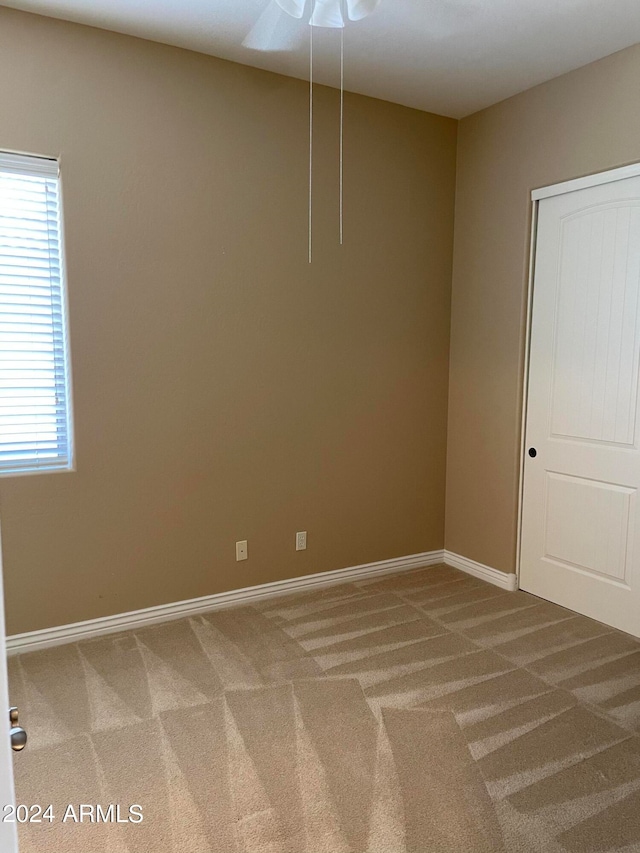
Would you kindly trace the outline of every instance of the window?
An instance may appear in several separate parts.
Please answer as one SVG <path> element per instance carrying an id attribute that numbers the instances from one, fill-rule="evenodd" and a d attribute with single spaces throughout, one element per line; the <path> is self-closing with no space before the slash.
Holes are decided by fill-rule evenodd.
<path id="1" fill-rule="evenodd" d="M 56 160 L 0 153 L 0 476 L 69 469 L 73 465 L 69 358 L 68 354 L 65 287 L 62 249 L 59 168 Z"/>

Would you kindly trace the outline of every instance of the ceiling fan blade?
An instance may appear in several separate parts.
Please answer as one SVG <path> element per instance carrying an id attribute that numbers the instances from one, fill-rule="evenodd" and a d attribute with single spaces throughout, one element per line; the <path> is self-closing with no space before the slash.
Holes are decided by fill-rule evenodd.
<path id="1" fill-rule="evenodd" d="M 347 4 L 348 16 L 350 20 L 355 21 L 361 20 L 375 10 L 379 3 L 379 0 L 346 0 Z"/>
<path id="2" fill-rule="evenodd" d="M 281 7 L 281 9 L 294 18 L 302 18 L 306 4 L 306 0 L 276 0 L 277 4 Z"/>
<path id="3" fill-rule="evenodd" d="M 341 0 L 315 0 L 313 8 L 313 12 L 310 20 L 310 24 L 317 27 L 338 28 L 344 28 L 345 22 L 342 13 L 341 4 Z"/>
<path id="4" fill-rule="evenodd" d="M 276 43 L 283 40 L 277 38 L 279 26 L 283 23 L 284 13 L 276 0 L 271 0 L 241 44 L 248 49 L 263 51 L 273 51 L 284 50 L 289 47 L 288 40 L 282 45 Z"/>

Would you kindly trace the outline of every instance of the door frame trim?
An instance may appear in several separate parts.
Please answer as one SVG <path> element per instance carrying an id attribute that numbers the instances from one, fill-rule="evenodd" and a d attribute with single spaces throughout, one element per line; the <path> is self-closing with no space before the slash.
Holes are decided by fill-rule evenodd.
<path id="1" fill-rule="evenodd" d="M 526 427 L 528 411 L 530 359 L 532 328 L 533 296 L 536 258 L 539 202 L 532 195 L 530 244 L 529 251 L 528 276 L 526 293 L 524 358 L 523 364 L 520 450 L 520 463 L 518 473 L 517 537 L 516 542 L 516 567 L 517 589 L 520 589 L 521 554 L 524 499 L 524 483 L 526 452 Z"/>
<path id="2" fill-rule="evenodd" d="M 0 790 L 1 806 L 12 806 L 16 804 L 13 768 L 13 753 L 10 745 L 8 711 L 10 706 L 6 648 L 5 647 L 5 615 L 2 558 L 2 539 L 0 530 L 0 715 L 5 722 L 0 728 L 0 769 L 2 773 L 0 780 Z M 0 824 L 0 845 L 3 851 L 10 853 L 18 853 L 17 822 L 2 822 Z"/>
<path id="3" fill-rule="evenodd" d="M 547 198 L 588 188 L 640 176 L 640 161 L 628 165 L 555 184 L 535 189 L 531 192 L 531 197 L 534 202 Z"/>

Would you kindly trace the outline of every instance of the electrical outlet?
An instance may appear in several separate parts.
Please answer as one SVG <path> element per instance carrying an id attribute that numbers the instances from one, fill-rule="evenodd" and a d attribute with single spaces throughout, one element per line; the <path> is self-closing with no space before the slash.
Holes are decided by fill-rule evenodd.
<path id="1" fill-rule="evenodd" d="M 296 532 L 296 551 L 306 550 L 307 545 L 307 531 Z"/>
<path id="2" fill-rule="evenodd" d="M 242 561 L 248 559 L 248 544 L 246 540 L 236 542 L 236 561 Z"/>

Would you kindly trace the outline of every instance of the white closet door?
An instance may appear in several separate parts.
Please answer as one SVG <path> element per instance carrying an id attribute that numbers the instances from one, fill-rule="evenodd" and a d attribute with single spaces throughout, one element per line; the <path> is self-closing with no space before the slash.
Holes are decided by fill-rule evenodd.
<path id="1" fill-rule="evenodd" d="M 640 508 L 637 489 L 640 485 L 639 386 L 640 335 L 640 177 L 631 177 L 542 199 L 539 203 L 534 286 L 526 438 L 520 585 L 525 590 L 640 637 Z"/>

